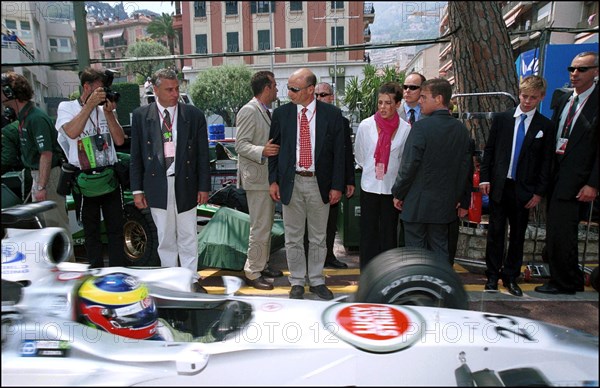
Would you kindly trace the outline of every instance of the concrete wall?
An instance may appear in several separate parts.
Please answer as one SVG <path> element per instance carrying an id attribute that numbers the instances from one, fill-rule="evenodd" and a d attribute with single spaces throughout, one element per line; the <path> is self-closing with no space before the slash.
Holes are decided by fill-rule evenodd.
<path id="1" fill-rule="evenodd" d="M 460 258 L 465 258 L 475 260 L 482 260 L 485 265 L 485 254 L 487 231 L 487 224 L 479 224 L 479 227 L 465 226 L 461 226 L 457 251 L 456 256 Z M 582 260 L 584 252 L 586 253 L 586 262 L 594 261 L 598 261 L 599 243 L 599 228 L 597 223 L 591 223 L 590 225 L 586 248 L 587 223 L 581 222 L 579 228 L 579 250 L 580 260 Z M 535 225 L 529 225 L 526 234 L 526 239 L 524 247 L 524 264 L 531 260 L 542 261 L 541 254 L 545 243 L 546 233 L 545 226 L 539 227 L 537 231 Z"/>

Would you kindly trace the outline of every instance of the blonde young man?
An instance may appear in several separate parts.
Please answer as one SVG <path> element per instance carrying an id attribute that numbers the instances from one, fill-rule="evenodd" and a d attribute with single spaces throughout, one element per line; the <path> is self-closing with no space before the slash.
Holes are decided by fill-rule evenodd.
<path id="1" fill-rule="evenodd" d="M 490 198 L 490 214 L 486 250 L 487 282 L 484 290 L 496 291 L 498 279 L 503 279 L 503 284 L 511 295 L 522 296 L 522 291 L 517 283 L 523 260 L 523 249 L 528 222 L 530 209 L 535 208 L 546 193 L 549 181 L 553 125 L 551 121 L 536 110 L 546 93 L 546 81 L 541 77 L 534 75 L 523 79 L 519 86 L 519 106 L 494 116 L 490 134 L 484 150 L 484 156 L 480 167 L 481 181 L 479 190 Z M 508 252 L 505 252 L 505 232 L 508 220 L 510 228 Z"/>

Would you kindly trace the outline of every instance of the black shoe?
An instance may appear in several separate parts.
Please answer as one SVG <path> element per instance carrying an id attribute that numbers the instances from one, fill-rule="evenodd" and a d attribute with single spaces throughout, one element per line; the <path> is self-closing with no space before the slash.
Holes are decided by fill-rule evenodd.
<path id="1" fill-rule="evenodd" d="M 263 276 L 261 276 L 256 279 L 252 280 L 247 278 L 246 276 L 245 280 L 246 284 L 257 289 L 266 290 L 273 290 L 274 288 L 273 284 L 270 284 L 272 283 L 266 281 Z"/>
<path id="2" fill-rule="evenodd" d="M 322 299 L 326 300 L 330 300 L 334 298 L 334 296 L 332 292 L 323 284 L 316 286 L 311 286 L 309 287 L 309 291 L 316 294 Z"/>
<path id="3" fill-rule="evenodd" d="M 563 290 L 558 288 L 548 283 L 545 284 L 540 286 L 535 287 L 535 291 L 537 292 L 549 294 L 563 294 L 572 295 L 576 293 L 575 291 L 567 290 Z"/>
<path id="4" fill-rule="evenodd" d="M 325 267 L 341 269 L 348 268 L 348 266 L 346 263 L 342 262 L 339 260 L 334 256 L 332 257 L 328 257 L 325 262 Z"/>
<path id="5" fill-rule="evenodd" d="M 283 276 L 283 272 L 279 270 L 273 268 L 269 266 L 267 266 L 261 273 L 263 276 L 270 277 L 274 278 Z"/>
<path id="6" fill-rule="evenodd" d="M 204 293 L 208 294 L 208 291 L 201 285 L 199 280 L 192 284 L 192 291 L 198 293 Z"/>
<path id="7" fill-rule="evenodd" d="M 516 296 L 522 296 L 523 294 L 521 289 L 517 283 L 513 281 L 514 282 L 509 282 L 504 284 L 510 294 Z"/>
<path id="8" fill-rule="evenodd" d="M 305 291 L 303 286 L 295 285 L 293 286 L 292 286 L 289 294 L 289 298 L 292 299 L 304 299 L 303 296 L 303 295 Z"/>
<path id="9" fill-rule="evenodd" d="M 484 287 L 484 291 L 498 291 L 498 289 L 497 280 L 494 280 L 488 279 Z"/>

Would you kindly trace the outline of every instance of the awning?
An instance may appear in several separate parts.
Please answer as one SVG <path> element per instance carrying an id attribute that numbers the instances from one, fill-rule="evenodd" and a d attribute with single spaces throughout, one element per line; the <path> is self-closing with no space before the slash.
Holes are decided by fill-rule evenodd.
<path id="1" fill-rule="evenodd" d="M 107 40 L 120 37 L 123 35 L 124 29 L 120 29 L 118 30 L 114 30 L 105 32 L 103 35 L 103 41 L 107 41 Z"/>
<path id="2" fill-rule="evenodd" d="M 522 7 L 515 12 L 507 18 L 505 22 L 507 28 L 514 24 L 517 18 L 522 12 L 525 9 Z"/>

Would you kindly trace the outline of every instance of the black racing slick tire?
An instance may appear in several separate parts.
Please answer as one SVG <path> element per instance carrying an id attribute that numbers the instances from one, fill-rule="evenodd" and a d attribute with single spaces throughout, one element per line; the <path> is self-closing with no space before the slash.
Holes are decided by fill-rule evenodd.
<path id="1" fill-rule="evenodd" d="M 155 266 L 160 266 L 160 259 L 157 251 L 158 245 L 158 241 L 157 230 L 152 218 L 149 208 L 138 210 L 133 203 L 127 203 L 125 207 L 124 242 L 125 259 L 128 266 L 138 266 L 142 267 Z"/>
<path id="2" fill-rule="evenodd" d="M 449 264 L 446 257 L 438 257 L 432 252 L 424 249 L 411 247 L 403 247 L 389 250 L 378 255 L 370 261 L 360 275 L 357 293 L 355 298 L 357 302 L 438 307 L 461 309 L 468 309 L 468 296 L 459 277 Z"/>

